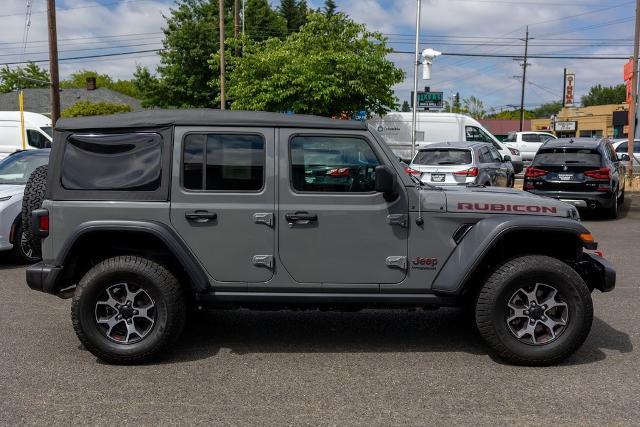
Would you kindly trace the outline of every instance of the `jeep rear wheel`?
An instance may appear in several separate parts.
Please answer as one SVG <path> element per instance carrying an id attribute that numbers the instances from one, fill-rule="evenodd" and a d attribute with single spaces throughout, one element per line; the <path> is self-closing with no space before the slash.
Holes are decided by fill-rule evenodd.
<path id="1" fill-rule="evenodd" d="M 83 277 L 75 292 L 72 304 L 72 319 L 75 331 L 82 344 L 93 354 L 99 358 L 110 363 L 123 364 L 141 363 L 149 360 L 175 342 L 184 327 L 186 312 L 186 300 L 181 288 L 174 276 L 160 265 L 147 259 L 131 256 L 122 256 L 105 260 L 94 267 Z"/>
<path id="2" fill-rule="evenodd" d="M 515 364 L 538 366 L 555 364 L 569 356 L 581 346 L 590 331 L 593 318 L 593 310 L 591 296 L 588 288 L 580 276 L 568 265 L 554 258 L 536 255 L 514 258 L 501 265 L 493 272 L 480 291 L 476 305 L 476 323 L 481 336 L 499 356 Z"/>

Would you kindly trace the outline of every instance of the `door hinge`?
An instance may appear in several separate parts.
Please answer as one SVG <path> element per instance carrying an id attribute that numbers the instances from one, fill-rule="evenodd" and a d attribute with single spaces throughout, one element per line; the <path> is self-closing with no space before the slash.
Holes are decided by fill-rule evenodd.
<path id="1" fill-rule="evenodd" d="M 253 215 L 253 219 L 255 223 L 260 224 L 264 224 L 270 227 L 274 226 L 273 225 L 274 219 L 274 215 L 271 213 L 254 213 Z"/>
<path id="2" fill-rule="evenodd" d="M 252 262 L 255 266 L 259 266 L 266 267 L 270 269 L 273 268 L 273 255 L 254 255 L 252 258 Z"/>
<path id="3" fill-rule="evenodd" d="M 408 269 L 407 268 L 407 257 L 405 256 L 390 256 L 386 258 L 386 265 L 391 268 L 398 268 L 404 270 Z"/>
<path id="4" fill-rule="evenodd" d="M 408 226 L 408 215 L 406 214 L 391 214 L 387 216 L 387 223 L 390 225 L 399 225 L 402 227 L 407 228 Z"/>

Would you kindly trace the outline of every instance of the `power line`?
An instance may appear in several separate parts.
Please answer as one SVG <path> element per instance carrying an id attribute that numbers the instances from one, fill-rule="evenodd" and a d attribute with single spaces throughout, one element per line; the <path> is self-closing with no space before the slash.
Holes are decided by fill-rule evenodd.
<path id="1" fill-rule="evenodd" d="M 57 9 L 57 12 L 63 12 L 71 10 L 90 8 L 97 7 L 103 7 L 128 3 L 145 2 L 154 1 L 156 0 L 120 0 L 107 3 L 100 3 L 88 5 L 78 6 L 65 8 L 61 8 Z M 23 15 L 23 13 L 12 13 L 8 14 L 4 14 L 0 15 L 0 18 L 6 17 L 19 16 Z M 33 11 L 32 14 L 44 14 L 48 12 L 45 8 L 44 10 Z"/>

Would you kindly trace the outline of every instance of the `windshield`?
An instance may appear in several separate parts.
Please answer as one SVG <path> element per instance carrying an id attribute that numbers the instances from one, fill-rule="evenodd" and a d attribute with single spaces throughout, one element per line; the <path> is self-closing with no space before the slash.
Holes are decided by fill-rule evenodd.
<path id="1" fill-rule="evenodd" d="M 33 171 L 38 167 L 43 165 L 48 164 L 48 157 L 43 155 L 13 155 L 0 162 L 0 184 L 25 184 Z"/>
<path id="2" fill-rule="evenodd" d="M 418 151 L 413 163 L 419 165 L 462 165 L 471 164 L 472 158 L 470 150 L 462 149 L 430 149 Z"/>
<path id="3" fill-rule="evenodd" d="M 601 157 L 598 151 L 593 149 L 567 148 L 555 148 L 551 149 L 539 150 L 533 162 L 533 166 L 548 166 L 569 165 L 573 164 L 575 165 L 599 167 L 601 164 Z"/>
<path id="4" fill-rule="evenodd" d="M 44 132 L 49 136 L 52 137 L 52 127 L 41 127 L 40 129 Z"/>

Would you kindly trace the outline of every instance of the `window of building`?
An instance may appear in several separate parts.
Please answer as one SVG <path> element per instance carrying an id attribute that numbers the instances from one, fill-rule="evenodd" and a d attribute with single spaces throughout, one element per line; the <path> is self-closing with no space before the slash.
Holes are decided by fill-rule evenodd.
<path id="1" fill-rule="evenodd" d="M 291 178 L 293 188 L 298 191 L 329 192 L 371 192 L 375 190 L 375 168 L 380 164 L 374 152 L 365 139 L 354 137 L 307 136 L 298 136 L 291 139 L 290 144 L 291 168 Z"/>
<path id="2" fill-rule="evenodd" d="M 192 190 L 221 191 L 260 191 L 264 184 L 265 156 L 265 142 L 263 137 L 258 135 L 226 134 L 188 134 L 184 140 L 183 173 L 183 184 L 185 189 Z"/>

